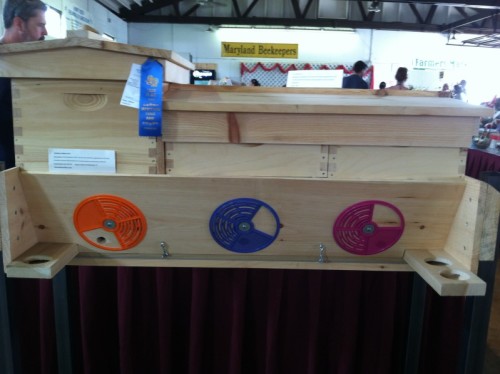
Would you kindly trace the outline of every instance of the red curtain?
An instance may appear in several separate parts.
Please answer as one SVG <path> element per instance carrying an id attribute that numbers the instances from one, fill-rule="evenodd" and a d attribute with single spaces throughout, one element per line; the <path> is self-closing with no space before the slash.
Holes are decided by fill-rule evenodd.
<path id="1" fill-rule="evenodd" d="M 244 373 L 401 373 L 404 364 L 413 273 L 381 272 L 235 269 L 126 268 L 68 267 L 74 337 L 76 373 L 201 373 L 205 374 Z M 24 369 L 26 373 L 57 373 L 57 368 L 51 281 L 15 280 L 17 292 L 14 302 Z M 441 373 L 454 373 L 458 360 L 463 298 L 432 297 L 428 299 L 420 373 L 428 373 L 438 366 Z"/>

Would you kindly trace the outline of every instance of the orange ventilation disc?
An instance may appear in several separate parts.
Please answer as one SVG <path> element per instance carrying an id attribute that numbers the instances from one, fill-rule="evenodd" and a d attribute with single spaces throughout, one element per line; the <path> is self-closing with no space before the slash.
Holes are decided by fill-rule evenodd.
<path id="1" fill-rule="evenodd" d="M 73 218 L 74 226 L 76 230 L 82 238 L 92 245 L 98 248 L 111 251 L 120 251 L 129 249 L 134 247 L 140 243 L 146 234 L 147 230 L 147 222 L 145 217 L 139 209 L 129 201 L 120 197 L 111 195 L 94 195 L 80 202 L 74 211 Z"/>

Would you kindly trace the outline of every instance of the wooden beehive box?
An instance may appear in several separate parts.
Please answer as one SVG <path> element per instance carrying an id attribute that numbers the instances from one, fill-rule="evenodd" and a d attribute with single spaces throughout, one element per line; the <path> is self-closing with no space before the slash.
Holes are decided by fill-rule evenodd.
<path id="1" fill-rule="evenodd" d="M 0 219 L 5 270 L 8 276 L 50 278 L 64 265 L 235 267 L 401 271 L 418 271 L 441 295 L 482 295 L 486 284 L 475 276 L 479 260 L 492 258 L 500 206 L 498 192 L 483 183 L 463 176 L 466 150 L 476 130 L 479 116 L 490 114 L 488 109 L 427 93 L 359 90 L 318 90 L 277 88 L 193 86 L 173 83 L 164 86 L 163 138 L 141 138 L 137 136 L 137 111 L 118 105 L 132 58 L 120 79 L 96 75 L 86 77 L 21 76 L 13 77 L 17 167 L 0 175 Z M 116 149 L 117 175 L 48 174 L 47 155 L 48 148 Z M 338 221 L 354 206 L 363 206 L 362 234 L 368 243 L 369 252 L 347 246 L 335 234 Z M 123 52 L 97 49 L 97 56 Z M 63 51 L 43 51 L 40 59 Z M 36 42 L 29 53 L 38 54 Z"/>
<path id="2" fill-rule="evenodd" d="M 12 77 L 14 124 L 16 155 L 16 164 L 28 170 L 48 171 L 48 148 L 100 149 L 111 149 L 116 151 L 118 173 L 135 173 L 140 174 L 157 173 L 157 138 L 137 137 L 137 110 L 120 105 L 120 100 L 133 64 L 142 64 L 149 58 L 154 58 L 164 66 L 164 82 L 189 83 L 190 71 L 195 66 L 172 51 L 139 47 L 106 41 L 74 37 L 68 39 L 4 45 L 0 46 L 0 76 Z"/>
<path id="3" fill-rule="evenodd" d="M 500 198 L 497 191 L 482 182 L 468 178 L 450 178 L 445 181 L 362 181 L 307 178 L 244 178 L 172 177 L 164 175 L 74 175 L 26 172 L 16 168 L 0 173 L 0 195 L 3 255 L 7 276 L 51 278 L 66 264 L 117 266 L 271 268 L 342 270 L 417 271 L 440 295 L 484 295 L 486 284 L 475 275 L 479 260 L 493 260 Z M 361 203 L 376 207 L 367 220 L 358 221 L 365 225 L 375 227 L 374 244 L 386 240 L 378 234 L 384 230 L 398 230 L 402 235 L 386 249 L 369 255 L 365 252 L 353 253 L 332 237 L 339 216 L 348 208 Z M 257 209 L 250 208 L 252 217 L 243 214 L 249 199 L 257 203 Z M 404 226 L 392 209 L 382 204 L 391 204 L 404 218 Z M 252 250 L 243 252 L 231 246 L 236 243 Z"/>
<path id="4" fill-rule="evenodd" d="M 430 178 L 456 177 L 464 174 L 466 151 L 471 142 L 471 136 L 477 132 L 478 118 L 490 114 L 491 110 L 448 98 L 438 98 L 436 92 L 349 90 L 318 90 L 279 88 L 196 86 L 169 85 L 165 95 L 164 110 L 164 140 L 166 144 L 166 173 L 173 176 L 246 176 L 313 177 L 335 179 L 395 179 L 418 180 Z"/>

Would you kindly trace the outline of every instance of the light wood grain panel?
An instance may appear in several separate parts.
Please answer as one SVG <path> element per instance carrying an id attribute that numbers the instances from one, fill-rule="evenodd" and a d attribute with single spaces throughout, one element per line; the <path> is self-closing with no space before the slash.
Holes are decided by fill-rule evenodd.
<path id="1" fill-rule="evenodd" d="M 294 114 L 260 113 L 239 113 L 235 114 L 238 123 L 241 143 L 350 145 L 369 146 L 453 147 L 468 147 L 471 141 L 471 136 L 477 132 L 477 121 L 467 117 L 416 116 L 379 115 L 373 116 L 328 114 Z M 164 114 L 164 140 L 171 142 L 228 142 L 228 129 L 227 114 L 223 112 L 194 112 L 168 111 Z"/>
<path id="2" fill-rule="evenodd" d="M 156 167 L 157 155 L 163 157 L 162 153 L 151 153 L 156 147 L 156 138 L 138 137 L 137 110 L 119 105 L 123 84 L 116 82 L 95 81 L 39 80 L 18 80 L 13 83 L 14 96 L 13 103 L 16 113 L 13 125 L 18 129 L 15 137 L 16 153 L 16 164 L 27 170 L 48 171 L 48 148 L 100 149 L 116 150 L 117 173 L 127 173 L 148 174 L 152 165 Z"/>
<path id="3" fill-rule="evenodd" d="M 223 268 L 252 268 L 285 269 L 327 270 L 368 271 L 413 271 L 413 268 L 401 259 L 376 258 L 371 260 L 364 257 L 361 261 L 354 258 L 336 257 L 329 257 L 327 262 L 319 262 L 317 257 L 312 256 L 306 257 L 290 257 L 266 256 L 265 260 L 243 255 L 229 258 L 225 256 L 190 256 L 174 255 L 160 259 L 159 255 L 142 254 L 137 256 L 116 254 L 111 256 L 105 253 L 85 252 L 81 253 L 71 261 L 69 265 L 86 266 L 130 266 L 153 267 L 178 267 L 211 268 L 215 266 Z"/>
<path id="4" fill-rule="evenodd" d="M 185 71 L 185 75 L 189 78 L 189 70 L 194 68 L 194 64 L 172 51 L 135 46 L 113 42 L 85 38 L 73 37 L 72 38 L 35 42 L 0 45 L 0 75 L 10 77 L 48 78 L 126 80 L 129 74 L 132 62 L 142 64 L 149 57 L 157 58 L 163 65 L 167 61 L 174 64 Z M 85 60 L 85 67 L 81 64 Z M 177 83 L 183 83 L 176 80 Z"/>
<path id="5" fill-rule="evenodd" d="M 49 50 L 26 54 L 18 54 L 2 56 L 2 61 L 0 64 L 0 75 L 18 78 L 84 79 L 117 80 L 125 81 L 130 73 L 131 63 L 141 64 L 145 62 L 146 56 L 122 55 L 113 52 L 90 49 L 78 48 L 69 48 L 62 50 Z M 85 66 L 80 62 L 87 61 Z"/>
<path id="6" fill-rule="evenodd" d="M 174 52 L 167 50 L 150 48 L 141 46 L 137 46 L 109 41 L 103 41 L 81 37 L 70 37 L 63 39 L 59 39 L 2 45 L 0 47 L 0 54 L 8 54 L 24 52 L 24 53 L 48 50 L 56 50 L 79 47 L 99 50 L 120 52 L 135 55 L 141 55 L 155 57 L 159 57 L 167 59 L 174 59 L 176 58 L 171 56 L 179 56 Z"/>
<path id="7" fill-rule="evenodd" d="M 479 260 L 489 261 L 493 261 L 496 245 L 497 233 L 500 210 L 500 193 L 486 183 L 470 178 L 466 178 L 466 188 L 452 226 L 444 249 L 458 260 L 468 269 L 476 273 L 479 265 Z"/>
<path id="8" fill-rule="evenodd" d="M 24 192 L 23 186 L 19 178 L 19 168 L 13 168 L 0 173 L 0 225 L 4 266 L 8 265 L 16 258 L 26 251 L 38 242 L 38 240 Z"/>
<path id="9" fill-rule="evenodd" d="M 175 91 L 196 91 L 212 93 L 223 92 L 237 93 L 242 92 L 288 94 L 292 93 L 299 94 L 343 95 L 350 96 L 369 96 L 380 95 L 380 90 L 376 89 L 352 89 L 330 88 L 303 88 L 291 87 L 237 86 L 183 85 L 172 84 L 164 89 L 172 91 L 169 95 L 176 95 Z M 438 91 L 404 90 L 385 90 L 386 96 L 420 97 L 418 96 L 431 97 L 440 97 Z M 199 67 L 212 64 L 197 64 L 195 68 L 212 69 L 211 67 Z"/>
<path id="10" fill-rule="evenodd" d="M 18 257 L 11 263 L 5 266 L 5 272 L 8 277 L 21 278 L 32 278 L 51 279 L 78 254 L 77 244 L 65 243 L 61 244 L 57 243 L 38 243 Z"/>
<path id="11" fill-rule="evenodd" d="M 356 179 L 367 180 L 388 179 L 411 180 L 425 180 L 431 178 L 438 178 L 457 177 L 464 174 L 463 170 L 465 166 L 466 154 L 457 148 L 404 147 L 347 146 L 330 146 L 329 165 L 328 177 L 336 179 Z"/>
<path id="12" fill-rule="evenodd" d="M 247 176 L 264 177 L 327 177 L 326 170 L 322 170 L 321 164 L 327 162 L 327 153 L 322 152 L 322 147 L 318 145 L 263 145 L 200 143 L 168 143 L 166 157 L 170 162 L 170 166 L 167 170 L 167 174 L 174 176 L 210 176 L 243 177 Z"/>
<path id="13" fill-rule="evenodd" d="M 313 93 L 277 92 L 255 89 L 256 87 L 242 87 L 235 89 L 210 89 L 188 90 L 174 89 L 170 84 L 164 94 L 164 110 L 195 111 L 214 111 L 260 113 L 329 114 L 345 114 L 361 116 L 380 115 L 463 117 L 473 117 L 477 120 L 479 116 L 486 116 L 492 113 L 490 108 L 473 105 L 449 98 L 443 98 L 420 96 L 381 96 L 365 94 L 360 95 L 344 94 L 320 94 Z"/>
<path id="14" fill-rule="evenodd" d="M 163 111 L 163 121 L 162 125 L 163 129 L 163 140 L 167 142 L 198 142 L 205 143 L 209 142 L 220 143 L 229 143 L 228 118 L 227 113 L 223 112 L 191 112 Z"/>
<path id="15" fill-rule="evenodd" d="M 481 240 L 479 257 L 479 261 L 494 261 L 495 259 L 497 238 L 498 234 L 498 226 L 500 218 L 500 193 L 491 185 L 487 184 L 484 196 L 484 203 L 482 207 L 480 207 L 478 218 L 483 220 L 482 227 Z"/>
<path id="16" fill-rule="evenodd" d="M 465 267 L 447 252 L 441 251 L 410 251 L 405 252 L 404 257 L 408 264 L 441 296 L 484 296 L 486 292 L 486 283 Z"/>
<path id="17" fill-rule="evenodd" d="M 328 249 L 328 256 L 359 257 L 345 252 L 334 243 L 331 232 L 334 220 L 341 211 L 360 200 L 384 200 L 396 205 L 402 212 L 406 221 L 405 231 L 399 242 L 389 250 L 373 257 L 388 258 L 402 258 L 404 251 L 408 249 L 442 250 L 464 188 L 463 181 L 431 183 L 407 182 L 347 182 L 316 180 L 296 180 L 228 178 L 180 178 L 164 176 L 92 176 L 36 174 L 24 173 L 22 178 L 39 240 L 43 242 L 77 243 L 89 251 L 104 252 L 91 246 L 77 235 L 72 223 L 72 213 L 81 200 L 95 194 L 114 194 L 129 200 L 141 209 L 148 221 L 148 231 L 144 240 L 136 247 L 125 252 L 132 254 L 145 253 L 149 254 L 160 253 L 159 243 L 164 240 L 169 246 L 171 254 L 191 256 L 214 255 L 233 257 L 238 255 L 224 249 L 214 242 L 208 230 L 208 222 L 213 212 L 221 204 L 234 198 L 249 197 L 259 199 L 269 204 L 275 209 L 280 218 L 282 226 L 279 236 L 268 248 L 253 255 L 256 260 L 270 256 L 296 257 L 301 256 L 316 258 L 319 253 L 318 249 L 319 243 L 324 243 Z"/>

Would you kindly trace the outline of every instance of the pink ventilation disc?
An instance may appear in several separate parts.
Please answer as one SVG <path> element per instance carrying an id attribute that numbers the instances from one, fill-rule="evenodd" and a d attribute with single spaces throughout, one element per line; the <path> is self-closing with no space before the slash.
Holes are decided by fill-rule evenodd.
<path id="1" fill-rule="evenodd" d="M 343 249 L 348 252 L 359 255 L 371 255 L 382 252 L 390 248 L 399 240 L 403 233 L 404 229 L 404 217 L 398 208 L 391 204 L 383 201 L 370 200 L 357 203 L 345 209 L 337 218 L 333 226 L 333 236 L 337 244 Z"/>

